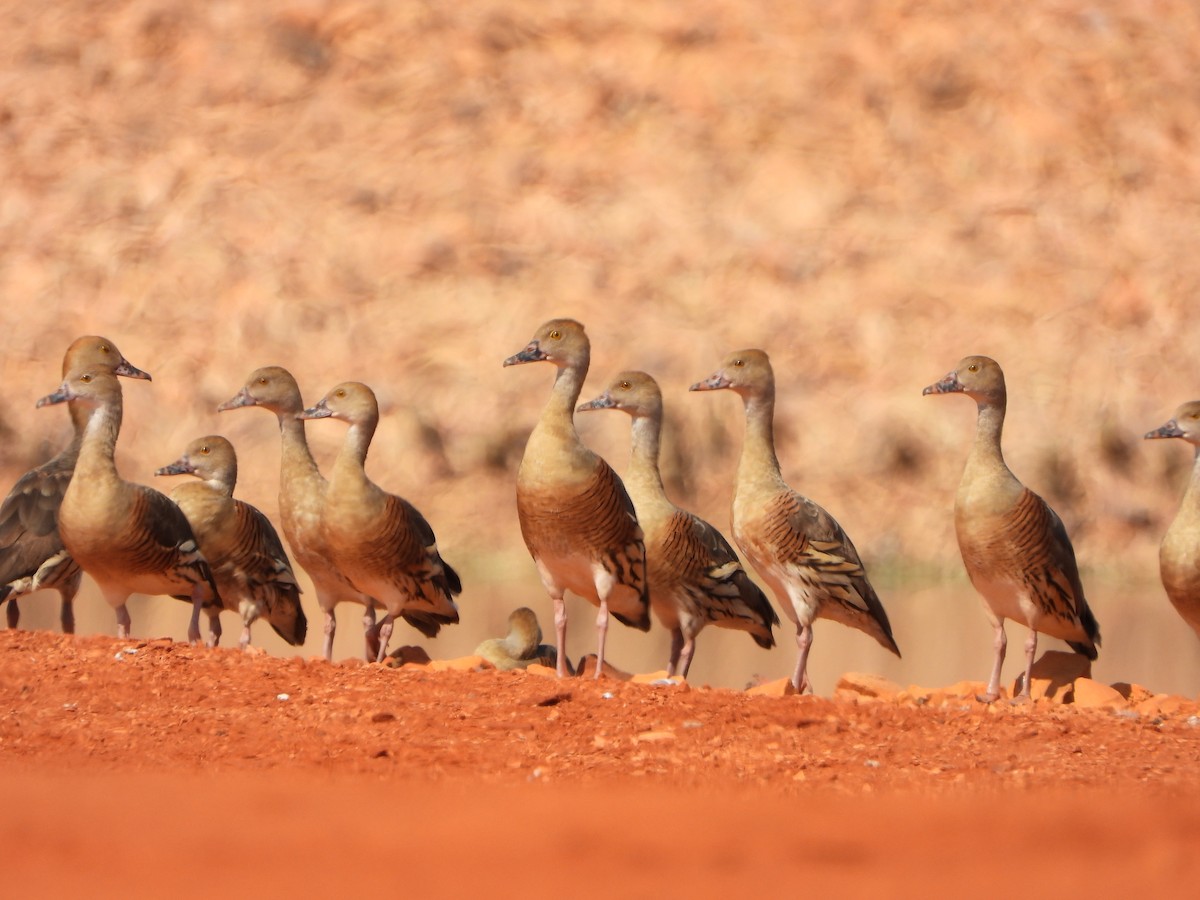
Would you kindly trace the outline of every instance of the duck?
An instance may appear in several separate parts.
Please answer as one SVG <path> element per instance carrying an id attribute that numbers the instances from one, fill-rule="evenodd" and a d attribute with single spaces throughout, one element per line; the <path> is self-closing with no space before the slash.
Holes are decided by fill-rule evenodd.
<path id="1" fill-rule="evenodd" d="M 190 474 L 199 479 L 179 485 L 170 496 L 187 517 L 216 582 L 224 607 L 240 614 L 244 626 L 238 643 L 243 651 L 251 645 L 251 624 L 264 616 L 274 631 L 291 646 L 303 645 L 308 625 L 300 600 L 300 589 L 279 536 L 267 516 L 254 506 L 233 497 L 237 476 L 237 454 L 231 442 L 222 435 L 207 435 L 191 441 L 177 460 L 155 471 L 158 476 Z M 212 609 L 210 631 L 212 647 L 217 645 L 221 634 L 218 606 Z"/>
<path id="2" fill-rule="evenodd" d="M 459 610 L 453 598 L 463 592 L 459 574 L 441 557 L 433 530 L 423 515 L 407 500 L 384 491 L 366 475 L 364 464 L 379 418 L 379 404 L 372 388 L 360 382 L 344 382 L 331 389 L 318 403 L 299 414 L 302 419 L 332 418 L 346 422 L 350 428 L 332 469 L 321 518 L 322 534 L 335 566 L 362 594 L 380 600 L 387 614 L 379 621 L 377 661 L 384 662 L 394 619 L 408 611 L 438 625 L 459 623 Z"/>
<path id="3" fill-rule="evenodd" d="M 731 390 L 742 398 L 745 414 L 745 436 L 736 473 L 731 516 L 734 541 L 772 591 L 780 607 L 796 627 L 797 661 L 790 681 L 799 694 L 813 690 L 806 667 L 813 640 L 813 622 L 819 617 L 833 620 L 866 633 L 897 658 L 901 655 L 884 607 L 870 581 L 857 549 L 836 519 L 820 505 L 791 488 L 783 478 L 774 442 L 775 375 L 767 352 L 754 348 L 729 353 L 710 377 L 691 386 L 692 391 Z"/>
<path id="4" fill-rule="evenodd" d="M 965 394 L 977 403 L 976 433 L 955 498 L 955 527 L 959 548 L 969 579 L 982 598 L 994 632 L 994 663 L 983 700 L 991 703 L 1000 697 L 1001 672 L 1007 645 L 1005 622 L 1011 620 L 1029 627 L 1023 680 L 1015 701 L 1028 701 L 1039 632 L 1065 641 L 1073 651 L 1095 661 L 1100 643 L 1100 629 L 1084 594 L 1074 551 L 1063 522 L 1043 499 L 1020 482 L 1006 464 L 1000 447 L 1007 402 L 1005 379 L 1000 365 L 989 356 L 965 356 L 947 376 L 923 389 L 923 395 Z"/>
<path id="5" fill-rule="evenodd" d="M 1145 439 L 1160 439 L 1179 438 L 1192 445 L 1194 449 L 1194 460 L 1192 473 L 1177 514 L 1165 533 L 1160 546 L 1160 576 L 1169 600 L 1182 618 L 1200 637 L 1200 401 L 1189 401 L 1179 406 L 1170 420 L 1158 428 L 1145 434 Z"/>
<path id="6" fill-rule="evenodd" d="M 671 633 L 671 647 L 666 674 L 687 677 L 694 658 L 696 637 L 707 624 L 747 632 L 757 645 L 767 650 L 775 645 L 773 627 L 779 624 L 778 616 L 762 590 L 748 576 L 730 542 L 713 525 L 670 502 L 658 467 L 663 414 L 662 392 L 657 381 L 646 372 L 631 370 L 618 373 L 598 397 L 577 407 L 577 411 L 616 409 L 631 416 L 631 462 L 625 481 L 645 537 L 650 606 L 661 624 Z"/>
<path id="7" fill-rule="evenodd" d="M 122 391 L 117 376 L 101 366 L 87 366 L 71 370 L 57 391 L 38 400 L 39 407 L 68 402 L 86 410 L 86 424 L 74 473 L 65 491 L 59 511 L 59 530 L 65 549 L 86 574 L 91 576 L 116 614 L 118 638 L 130 637 L 131 619 L 126 605 L 129 594 L 168 595 L 193 604 L 188 631 L 189 642 L 199 643 L 199 614 L 222 603 L 213 576 L 182 510 L 165 495 L 149 487 L 123 480 L 115 465 L 114 454 L 122 422 L 123 404 Z"/>
<path id="8" fill-rule="evenodd" d="M 58 532 L 57 519 L 60 506 L 77 461 L 86 421 L 84 409 L 70 407 L 73 432 L 70 443 L 54 457 L 21 476 L 0 505 L 0 603 L 6 602 L 6 620 L 9 628 L 19 628 L 19 598 L 42 589 L 52 589 L 60 594 L 60 622 L 64 634 L 74 634 L 74 599 L 80 586 L 82 571 L 64 547 Z M 64 354 L 61 373 L 64 377 L 75 367 L 96 367 L 128 378 L 152 380 L 148 373 L 130 363 L 111 340 L 97 335 L 84 335 L 73 341 Z"/>
<path id="9" fill-rule="evenodd" d="M 377 660 L 379 651 L 376 612 L 383 604 L 355 588 L 334 564 L 322 530 L 321 521 L 328 485 L 309 449 L 304 421 L 298 417 L 305 409 L 298 383 L 290 371 L 277 364 L 254 369 L 236 395 L 218 406 L 218 411 L 258 407 L 275 414 L 281 435 L 281 452 L 279 494 L 280 525 L 297 563 L 309 575 L 323 618 L 323 656 L 331 662 L 337 626 L 336 607 L 346 602 L 363 606 L 364 657 L 369 661 Z M 428 637 L 435 637 L 442 624 L 434 618 L 405 614 L 405 619 Z"/>
<path id="10" fill-rule="evenodd" d="M 486 639 L 476 647 L 475 654 L 483 658 L 501 671 L 527 667 L 532 664 L 557 665 L 556 648 L 543 644 L 541 627 L 533 610 L 527 607 L 518 607 L 507 618 L 508 630 L 505 637 Z"/>
<path id="11" fill-rule="evenodd" d="M 558 317 L 541 325 L 524 349 L 504 360 L 503 366 L 547 362 L 557 369 L 552 392 L 527 442 L 517 476 L 516 497 L 521 533 L 554 606 L 558 677 L 568 675 L 566 646 L 567 618 L 564 593 L 569 590 L 598 607 L 596 679 L 602 674 L 609 614 L 625 625 L 645 632 L 651 628 L 644 539 L 632 500 L 619 477 L 607 462 L 583 444 L 574 425 L 574 413 L 590 363 L 590 341 L 581 322 Z"/>

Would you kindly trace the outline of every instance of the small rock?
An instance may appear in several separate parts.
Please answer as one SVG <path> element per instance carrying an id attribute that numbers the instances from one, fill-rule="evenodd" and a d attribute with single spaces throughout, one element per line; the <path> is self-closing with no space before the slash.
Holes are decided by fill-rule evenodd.
<path id="1" fill-rule="evenodd" d="M 1035 700 L 1046 699 L 1059 703 L 1068 702 L 1072 684 L 1078 678 L 1091 678 L 1091 663 L 1084 655 L 1070 652 L 1051 650 L 1046 652 L 1034 663 L 1031 674 L 1030 697 Z M 1020 691 L 1022 674 L 1013 685 L 1012 692 L 1014 697 Z"/>
<path id="2" fill-rule="evenodd" d="M 675 740 L 676 736 L 673 732 L 667 731 L 648 731 L 640 733 L 635 737 L 635 741 L 639 743 L 656 743 Z"/>
<path id="3" fill-rule="evenodd" d="M 1126 700 L 1135 705 L 1145 700 L 1149 699 L 1153 696 L 1153 692 L 1146 688 L 1140 685 L 1122 682 L 1111 684 L 1111 687 L 1123 696 Z"/>
<path id="4" fill-rule="evenodd" d="M 432 660 L 429 664 L 430 670 L 435 672 L 452 671 L 464 672 L 469 671 L 479 671 L 485 668 L 494 668 L 485 659 L 477 655 L 469 656 L 446 660 Z"/>
<path id="5" fill-rule="evenodd" d="M 1168 716 L 1191 712 L 1197 707 L 1195 703 L 1181 696 L 1165 694 L 1157 694 L 1141 702 L 1136 705 L 1137 711 L 1145 715 L 1159 715 Z"/>
<path id="6" fill-rule="evenodd" d="M 900 686 L 878 675 L 859 673 L 845 673 L 838 681 L 835 688 L 834 697 L 840 699 L 851 696 L 862 698 L 884 700 L 893 700 L 900 692 Z"/>
<path id="7" fill-rule="evenodd" d="M 290 695 L 286 693 L 278 693 L 276 699 L 281 702 L 287 701 L 290 699 Z"/>
<path id="8" fill-rule="evenodd" d="M 423 647 L 412 645 L 404 645 L 389 654 L 389 665 L 401 666 L 409 664 L 428 665 L 432 661 L 427 651 Z"/>
<path id="9" fill-rule="evenodd" d="M 1074 705 L 1081 708 L 1115 708 L 1126 707 L 1127 700 L 1114 688 L 1089 678 L 1079 678 L 1074 682 L 1073 697 Z"/>
<path id="10" fill-rule="evenodd" d="M 790 679 L 785 677 L 771 681 L 762 683 L 747 689 L 746 693 L 750 695 L 779 697 L 793 695 L 796 691 Z"/>
<path id="11" fill-rule="evenodd" d="M 595 654 L 589 654 L 581 659 L 575 670 L 578 676 L 592 679 L 595 675 L 597 658 Z M 623 681 L 631 680 L 631 675 L 614 667 L 606 660 L 603 667 L 602 676 Z"/>
<path id="12" fill-rule="evenodd" d="M 655 673 L 635 674 L 630 679 L 631 683 L 665 687 L 675 687 L 686 691 L 689 687 L 682 675 L 668 676 L 664 670 Z"/>

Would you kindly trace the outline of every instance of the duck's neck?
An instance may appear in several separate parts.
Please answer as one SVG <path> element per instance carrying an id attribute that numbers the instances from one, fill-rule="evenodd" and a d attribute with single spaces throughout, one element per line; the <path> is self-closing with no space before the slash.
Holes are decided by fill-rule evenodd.
<path id="1" fill-rule="evenodd" d="M 647 499 L 667 499 L 659 468 L 660 452 L 661 420 L 658 416 L 635 416 L 632 421 L 632 443 L 630 467 L 626 479 L 628 489 L 636 500 Z"/>
<path id="2" fill-rule="evenodd" d="M 1192 474 L 1182 499 L 1178 516 L 1186 521 L 1192 521 L 1200 517 L 1200 446 L 1196 446 Z"/>
<path id="3" fill-rule="evenodd" d="M 588 370 L 588 360 L 584 360 L 557 369 L 554 385 L 549 399 L 541 416 L 538 427 L 561 437 L 577 437 L 574 422 L 574 413 Z"/>
<path id="4" fill-rule="evenodd" d="M 362 421 L 351 423 L 341 449 L 335 462 L 331 482 L 337 484 L 339 492 L 366 485 L 365 462 L 370 444 L 378 422 L 378 418 L 369 418 Z"/>
<path id="5" fill-rule="evenodd" d="M 1001 438 L 1007 402 L 1002 394 L 999 398 L 987 398 L 978 400 L 978 409 L 976 433 L 973 445 L 967 461 L 965 477 L 981 472 L 1007 469 L 1003 459 L 1001 448 Z"/>
<path id="6" fill-rule="evenodd" d="M 281 432 L 282 447 L 281 454 L 281 465 L 283 473 L 289 473 L 294 477 L 298 476 L 323 480 L 307 442 L 305 421 L 296 418 L 296 411 L 280 411 L 277 416 Z M 285 477 L 281 481 L 281 485 L 285 484 L 289 479 Z"/>
<path id="7" fill-rule="evenodd" d="M 122 405 L 119 400 L 101 404 L 89 409 L 81 442 L 78 460 L 71 483 L 101 483 L 106 479 L 119 477 L 115 464 L 115 448 L 122 421 Z"/>
<path id="8" fill-rule="evenodd" d="M 773 425 L 773 417 L 775 401 L 773 388 L 762 392 L 744 395 L 746 427 L 745 436 L 738 467 L 737 482 L 746 486 L 761 483 L 783 483 L 775 448 Z"/>

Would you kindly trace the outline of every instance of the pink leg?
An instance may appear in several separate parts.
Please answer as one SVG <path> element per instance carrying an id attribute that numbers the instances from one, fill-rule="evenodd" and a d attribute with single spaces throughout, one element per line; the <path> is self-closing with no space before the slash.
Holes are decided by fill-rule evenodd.
<path id="1" fill-rule="evenodd" d="M 130 636 L 131 624 L 131 619 L 126 605 L 123 603 L 115 609 L 117 620 L 117 637 L 121 639 L 126 639 Z M 197 629 L 197 638 L 198 636 L 198 627 Z"/>
<path id="2" fill-rule="evenodd" d="M 1026 664 L 1024 678 L 1019 697 L 1029 699 L 1031 687 L 1031 673 L 1036 653 L 1038 639 L 1036 630 L 1031 629 L 1025 645 L 1026 657 Z"/>
<path id="3" fill-rule="evenodd" d="M 673 676 L 679 672 L 680 660 L 684 645 L 684 638 L 681 629 L 677 627 L 671 631 L 671 645 L 669 661 L 667 671 L 669 676 Z"/>
<path id="4" fill-rule="evenodd" d="M 596 679 L 600 679 L 603 668 L 609 614 L 606 600 L 601 600 L 596 622 L 598 635 L 597 666 L 595 676 Z"/>
<path id="5" fill-rule="evenodd" d="M 693 635 L 684 640 L 677 673 L 672 674 L 681 674 L 686 680 L 693 657 L 695 646 L 695 636 Z"/>
<path id="6" fill-rule="evenodd" d="M 556 651 L 556 670 L 559 679 L 567 676 L 566 658 L 567 617 L 564 598 L 562 594 L 552 597 L 554 609 L 554 616 L 557 646 Z"/>
<path id="7" fill-rule="evenodd" d="M 806 669 L 807 661 L 813 638 L 812 625 L 798 625 L 796 639 L 798 654 L 796 667 L 792 677 L 792 685 L 798 693 L 804 693 L 810 690 Z"/>
<path id="8" fill-rule="evenodd" d="M 324 643 L 323 652 L 327 661 L 332 661 L 334 639 L 336 631 L 336 617 L 332 605 L 324 610 Z"/>
<path id="9" fill-rule="evenodd" d="M 380 629 L 376 627 L 376 615 L 374 605 L 368 604 L 365 608 L 363 619 L 365 650 L 365 660 L 370 661 L 382 661 L 386 650 L 386 640 L 384 643 L 383 650 L 381 654 L 381 642 Z"/>
<path id="10" fill-rule="evenodd" d="M 251 645 L 251 637 L 250 624 L 245 622 L 239 641 L 239 648 L 244 651 Z"/>
<path id="11" fill-rule="evenodd" d="M 75 630 L 75 620 L 73 610 L 73 604 L 74 594 L 70 596 L 63 595 L 61 604 L 60 615 L 61 626 L 64 634 L 74 634 Z"/>
<path id="12" fill-rule="evenodd" d="M 375 661 L 383 663 L 386 658 L 388 644 L 393 628 L 393 617 L 391 613 L 387 613 L 380 622 L 377 630 L 378 640 L 378 647 Z"/>
<path id="13" fill-rule="evenodd" d="M 219 641 L 223 631 L 220 621 L 219 612 L 210 613 L 209 624 L 209 637 L 205 645 L 210 648 L 215 648 L 219 645 Z"/>
<path id="14" fill-rule="evenodd" d="M 1000 681 L 1002 666 L 1005 658 L 1007 641 L 1002 618 L 995 625 L 995 635 L 994 646 L 995 656 L 993 669 L 988 684 L 987 691 L 981 700 L 991 703 L 1000 697 Z"/>

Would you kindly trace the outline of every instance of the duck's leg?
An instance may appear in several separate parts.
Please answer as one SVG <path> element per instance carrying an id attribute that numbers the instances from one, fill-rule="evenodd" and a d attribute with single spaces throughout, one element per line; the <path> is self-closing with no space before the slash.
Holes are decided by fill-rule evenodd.
<path id="1" fill-rule="evenodd" d="M 1031 674 L 1037 647 L 1038 639 L 1037 632 L 1031 628 L 1030 632 L 1025 644 L 1026 660 L 1026 664 L 1023 682 L 1017 699 L 1028 700 L 1031 698 Z"/>
<path id="2" fill-rule="evenodd" d="M 382 661 L 383 657 L 381 653 L 380 632 L 376 625 L 376 613 L 373 603 L 368 601 L 365 607 L 362 621 L 364 630 L 364 652 L 366 661 Z M 384 655 L 386 652 L 386 646 L 384 646 Z"/>
<path id="3" fill-rule="evenodd" d="M 115 609 L 117 621 L 117 637 L 120 639 L 126 639 L 130 636 L 131 624 L 131 618 L 125 602 L 121 602 Z"/>
<path id="4" fill-rule="evenodd" d="M 813 638 L 812 625 L 797 624 L 796 642 L 798 653 L 797 662 L 792 678 L 792 685 L 798 693 L 804 693 L 809 691 L 811 687 L 807 675 L 806 666 Z"/>
<path id="5" fill-rule="evenodd" d="M 986 692 L 980 699 L 984 702 L 991 703 L 1000 697 L 1000 681 L 1002 666 L 1005 658 L 1007 641 L 1003 619 L 997 619 L 994 624 L 995 631 L 994 646 L 994 663 Z"/>
<path id="6" fill-rule="evenodd" d="M 13 597 L 7 601 L 6 608 L 6 613 L 7 627 L 10 629 L 17 629 L 19 624 L 20 612 L 17 599 Z"/>
<path id="7" fill-rule="evenodd" d="M 607 598 L 601 600 L 596 620 L 598 641 L 596 672 L 594 677 L 598 680 L 601 676 L 605 657 L 605 649 L 609 617 Z"/>
<path id="8" fill-rule="evenodd" d="M 323 653 L 326 660 L 331 662 L 333 655 L 333 646 L 336 629 L 336 617 L 333 605 L 331 604 L 323 608 L 324 618 L 324 638 Z"/>
<path id="9" fill-rule="evenodd" d="M 378 642 L 377 653 L 375 659 L 378 662 L 384 662 L 387 654 L 387 648 L 393 628 L 394 617 L 389 611 L 379 623 L 377 630 Z"/>
<path id="10" fill-rule="evenodd" d="M 684 639 L 681 627 L 677 627 L 671 630 L 671 643 L 670 654 L 667 671 L 668 676 L 674 676 L 679 670 L 680 660 L 684 645 Z"/>
<path id="11" fill-rule="evenodd" d="M 215 648 L 219 645 L 219 641 L 223 631 L 220 621 L 219 611 L 209 613 L 209 636 L 206 642 L 206 646 L 210 648 Z"/>

